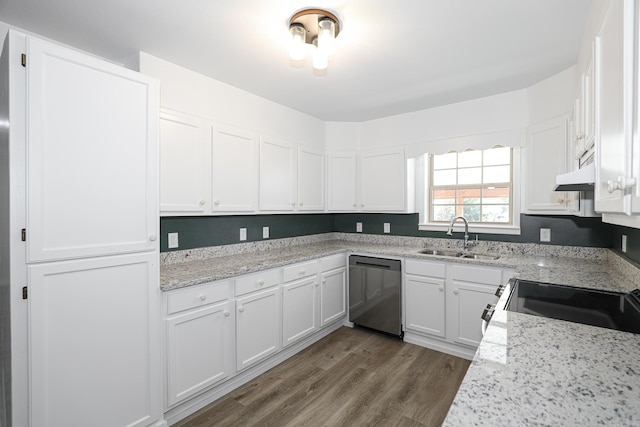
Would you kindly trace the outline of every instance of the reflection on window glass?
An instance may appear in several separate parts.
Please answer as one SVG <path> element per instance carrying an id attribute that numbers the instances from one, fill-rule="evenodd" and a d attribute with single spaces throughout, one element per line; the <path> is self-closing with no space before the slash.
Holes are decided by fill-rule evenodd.
<path id="1" fill-rule="evenodd" d="M 451 153 L 431 156 L 430 215 L 430 222 L 449 222 L 453 216 L 464 215 L 470 223 L 482 223 L 509 224 L 513 223 L 511 205 L 512 149 L 508 147 L 497 147 L 492 149 L 482 150 L 469 150 L 459 153 Z"/>

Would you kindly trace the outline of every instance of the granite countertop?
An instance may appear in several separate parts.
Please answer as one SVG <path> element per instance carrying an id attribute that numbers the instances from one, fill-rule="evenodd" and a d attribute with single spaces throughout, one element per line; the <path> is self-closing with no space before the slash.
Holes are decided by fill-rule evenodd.
<path id="1" fill-rule="evenodd" d="M 473 426 L 509 427 L 514 426 L 640 426 L 640 335 L 525 314 L 496 310 L 458 392 L 444 423 L 444 427 Z M 506 291 L 497 306 L 503 307 L 507 297 Z"/>
<path id="2" fill-rule="evenodd" d="M 503 254 L 496 260 L 475 260 L 418 254 L 419 246 L 398 246 L 385 244 L 335 240 L 264 250 L 161 266 L 160 285 L 162 290 L 166 291 L 260 271 L 343 252 L 363 253 L 394 257 L 492 266 L 513 270 L 515 276 L 524 279 L 576 286 L 628 292 L 638 287 L 627 280 L 605 260 L 599 260 L 567 257 Z"/>

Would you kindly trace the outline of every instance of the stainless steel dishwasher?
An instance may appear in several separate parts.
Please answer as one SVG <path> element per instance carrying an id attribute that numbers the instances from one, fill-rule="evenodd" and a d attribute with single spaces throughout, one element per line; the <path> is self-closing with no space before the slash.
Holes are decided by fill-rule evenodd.
<path id="1" fill-rule="evenodd" d="M 372 329 L 396 336 L 402 337 L 401 316 L 401 262 L 398 260 L 352 255 L 349 258 L 349 321 L 356 325 Z"/>

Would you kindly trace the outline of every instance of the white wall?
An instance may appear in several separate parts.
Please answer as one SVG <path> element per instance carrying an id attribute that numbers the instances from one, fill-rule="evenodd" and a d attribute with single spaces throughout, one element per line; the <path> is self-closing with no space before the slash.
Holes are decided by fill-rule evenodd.
<path id="1" fill-rule="evenodd" d="M 324 147 L 324 122 L 312 117 L 245 91 L 145 53 L 141 51 L 139 61 L 140 72 L 161 80 L 161 106 L 205 117 L 219 123 L 234 126 L 253 131 L 261 135 L 278 138 L 299 144 L 320 148 Z"/>
<path id="2" fill-rule="evenodd" d="M 325 148 L 328 150 L 338 151 L 347 150 L 356 150 L 360 147 L 361 127 L 362 127 L 360 123 L 348 122 L 325 122 Z"/>
<path id="3" fill-rule="evenodd" d="M 527 93 L 529 124 L 535 124 L 562 115 L 566 115 L 572 111 L 574 102 L 577 92 L 577 78 L 576 67 L 573 66 L 568 69 L 538 83 L 528 88 Z"/>

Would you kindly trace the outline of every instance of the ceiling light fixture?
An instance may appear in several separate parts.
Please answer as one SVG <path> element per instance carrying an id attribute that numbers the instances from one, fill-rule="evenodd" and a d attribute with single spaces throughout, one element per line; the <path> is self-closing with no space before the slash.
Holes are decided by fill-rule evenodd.
<path id="1" fill-rule="evenodd" d="M 289 21 L 289 29 L 291 37 L 289 54 L 292 61 L 301 61 L 305 59 L 306 55 L 307 45 L 314 45 L 313 62 L 313 68 L 320 71 L 325 70 L 328 65 L 328 58 L 333 53 L 335 46 L 335 39 L 340 30 L 339 21 L 336 15 L 328 11 L 321 9 L 304 9 L 294 14 Z"/>

